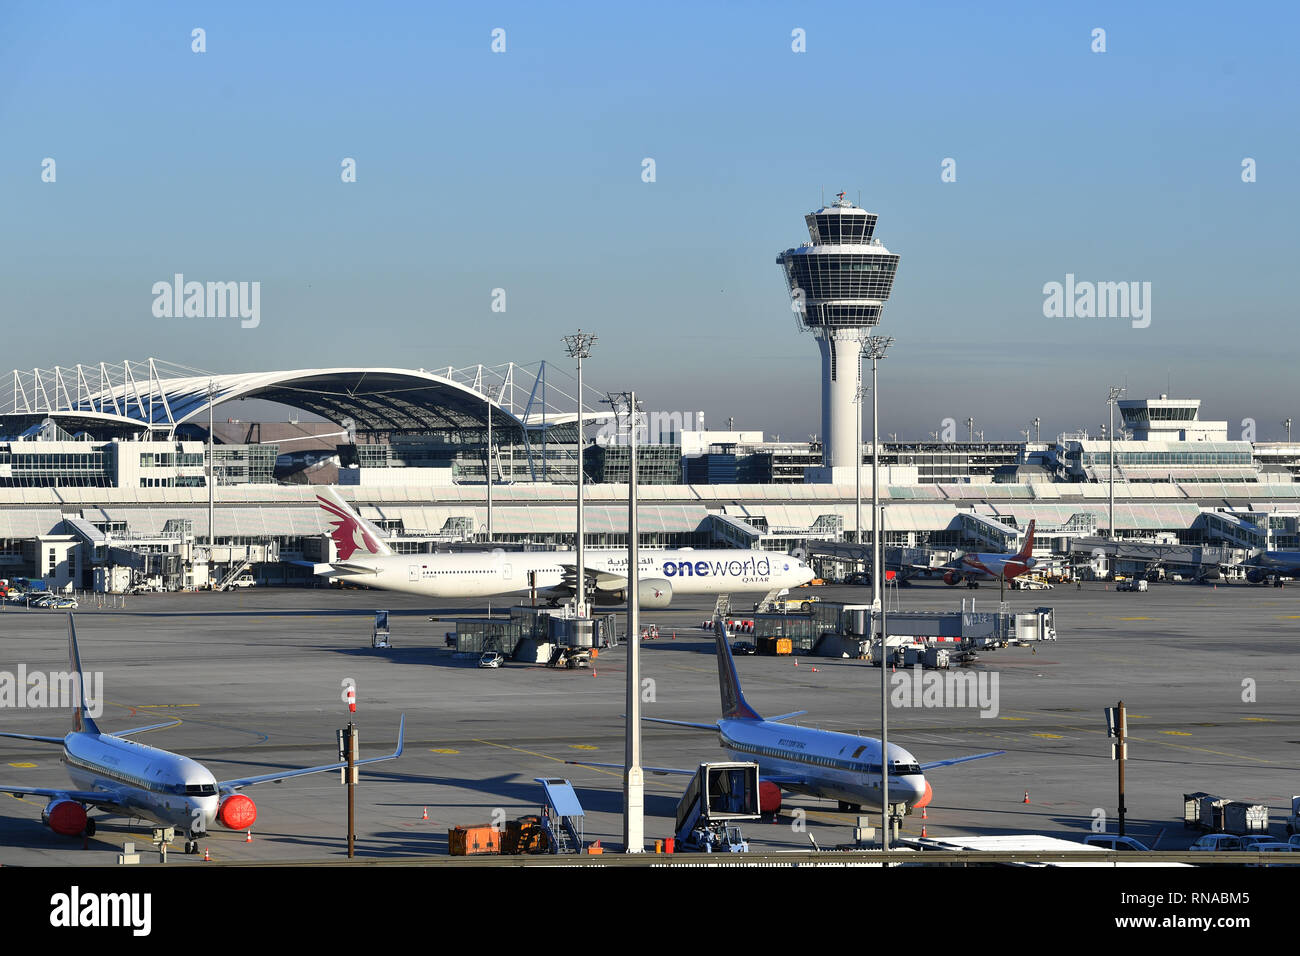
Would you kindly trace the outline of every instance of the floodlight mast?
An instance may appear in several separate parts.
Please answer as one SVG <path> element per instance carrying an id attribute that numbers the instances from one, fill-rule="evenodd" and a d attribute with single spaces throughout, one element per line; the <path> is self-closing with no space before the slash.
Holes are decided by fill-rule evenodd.
<path id="1" fill-rule="evenodd" d="M 584 493 L 583 448 L 584 443 L 582 377 L 583 360 L 589 357 L 597 336 L 579 329 L 576 333 L 563 337 L 568 354 L 577 361 L 578 416 L 577 423 L 577 506 L 576 555 L 577 575 L 575 585 L 575 613 L 578 618 L 587 618 L 584 552 Z"/>

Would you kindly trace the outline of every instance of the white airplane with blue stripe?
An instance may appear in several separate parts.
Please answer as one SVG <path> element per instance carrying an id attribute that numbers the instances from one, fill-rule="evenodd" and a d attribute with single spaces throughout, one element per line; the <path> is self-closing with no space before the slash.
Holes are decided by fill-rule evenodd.
<path id="1" fill-rule="evenodd" d="M 68 615 L 69 660 L 77 697 L 72 707 L 72 730 L 63 737 L 0 732 L 3 737 L 63 745 L 63 760 L 73 784 L 69 789 L 0 785 L 0 792 L 45 797 L 50 801 L 42 812 L 42 823 L 64 836 L 95 835 L 95 821 L 88 816 L 88 808 L 101 810 L 109 815 L 143 819 L 163 828 L 173 828 L 186 834 L 185 853 L 198 854 L 199 840 L 215 822 L 230 830 L 250 830 L 257 816 L 253 800 L 239 791 L 251 785 L 344 768 L 346 761 L 220 781 L 205 767 L 192 759 L 127 739 L 131 735 L 175 725 L 177 720 L 111 733 L 100 731 L 87 705 L 73 615 Z M 403 753 L 404 714 L 400 722 L 396 750 L 391 754 L 354 761 L 356 766 L 394 759 Z"/>
<path id="2" fill-rule="evenodd" d="M 729 635 L 723 622 L 715 618 L 715 633 L 722 715 L 714 724 L 644 717 L 645 721 L 717 732 L 720 744 L 734 760 L 758 763 L 761 782 L 789 791 L 838 801 L 843 810 L 880 809 L 882 802 L 881 739 L 786 724 L 782 721 L 808 713 L 802 710 L 764 719 L 747 702 L 740 687 L 729 645 Z M 926 770 L 1004 754 L 998 751 L 921 763 L 906 749 L 891 743 L 888 749 L 889 804 L 917 810 L 928 805 L 934 793 L 925 776 Z M 694 775 L 696 770 L 645 766 L 646 772 Z M 779 806 L 779 794 L 763 801 L 768 810 Z M 622 764 L 595 764 L 569 760 L 588 766 L 622 767 Z"/>

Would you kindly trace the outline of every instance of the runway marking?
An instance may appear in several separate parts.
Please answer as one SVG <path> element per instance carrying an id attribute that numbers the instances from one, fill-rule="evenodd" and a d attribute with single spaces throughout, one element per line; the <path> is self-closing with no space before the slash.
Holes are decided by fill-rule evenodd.
<path id="1" fill-rule="evenodd" d="M 1143 616 L 1136 617 L 1126 617 L 1118 618 L 1118 620 L 1122 622 L 1129 621 L 1145 621 L 1152 620 L 1152 618 Z"/>
<path id="2" fill-rule="evenodd" d="M 1256 722 L 1275 722 L 1274 720 L 1269 718 L 1251 717 L 1240 718 L 1245 721 Z"/>
<path id="3" fill-rule="evenodd" d="M 563 764 L 567 762 L 557 757 L 523 749 L 486 740 L 478 739 L 474 739 L 474 742 L 509 750 L 557 762 Z M 607 774 L 614 777 L 621 778 L 622 774 L 603 768 L 588 767 L 588 769 Z"/>
<path id="4" fill-rule="evenodd" d="M 1192 736 L 1190 733 L 1171 730 L 1167 730 L 1163 731 L 1159 731 L 1159 733 L 1167 735 L 1178 736 Z"/>
<path id="5" fill-rule="evenodd" d="M 8 765 L 17 768 L 35 768 L 37 764 L 30 762 L 12 762 Z"/>
<path id="6" fill-rule="evenodd" d="M 451 748 L 430 748 L 430 752 L 447 755 L 452 755 L 459 754 L 461 751 Z"/>
<path id="7" fill-rule="evenodd" d="M 1028 717 L 1006 716 L 1005 715 L 998 718 L 1002 720 L 1017 721 L 1027 721 L 1032 719 Z"/>
<path id="8" fill-rule="evenodd" d="M 598 750 L 599 748 L 593 745 L 579 744 L 572 745 L 569 745 L 571 749 L 590 751 Z"/>
<path id="9" fill-rule="evenodd" d="M 1046 733 L 1032 733 L 1031 736 L 1040 738 L 1051 739 L 1064 739 L 1061 735 Z"/>

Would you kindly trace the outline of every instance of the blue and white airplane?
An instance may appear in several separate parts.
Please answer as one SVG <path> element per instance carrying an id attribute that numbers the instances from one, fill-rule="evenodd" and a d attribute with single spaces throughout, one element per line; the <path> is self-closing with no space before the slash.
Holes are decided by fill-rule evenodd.
<path id="1" fill-rule="evenodd" d="M 63 761 L 73 782 L 71 789 L 0 785 L 0 792 L 47 797 L 49 802 L 42 812 L 42 822 L 58 835 L 94 835 L 96 822 L 88 817 L 88 807 L 104 811 L 109 815 L 144 819 L 162 827 L 186 831 L 185 853 L 198 854 L 198 842 L 214 822 L 233 830 L 249 830 L 257 817 L 253 800 L 238 791 L 251 785 L 344 768 L 346 761 L 222 781 L 193 759 L 125 739 L 131 735 L 178 724 L 175 720 L 108 734 L 99 730 L 87 706 L 73 615 L 68 615 L 69 658 L 77 695 L 72 711 L 72 729 L 64 738 L 1 732 L 0 736 L 63 745 Z M 396 750 L 391 754 L 354 761 L 356 766 L 398 758 L 403 750 L 404 714 L 400 722 Z"/>
<path id="2" fill-rule="evenodd" d="M 785 724 L 785 720 L 807 713 L 801 710 L 764 719 L 748 704 L 741 690 L 729 646 L 729 635 L 723 621 L 714 619 L 722 717 L 713 724 L 645 717 L 646 721 L 717 732 L 720 744 L 734 760 L 758 763 L 761 782 L 789 791 L 839 801 L 842 810 L 858 811 L 865 807 L 880 809 L 882 801 L 881 743 L 878 739 Z M 934 793 L 925 776 L 926 770 L 1004 754 L 996 751 L 920 764 L 909 751 L 891 743 L 888 749 L 889 803 L 919 809 L 928 805 Z M 645 767 L 646 772 L 694 775 L 697 770 Z M 589 766 L 623 766 L 569 761 Z M 765 798 L 765 809 L 776 810 Z"/>

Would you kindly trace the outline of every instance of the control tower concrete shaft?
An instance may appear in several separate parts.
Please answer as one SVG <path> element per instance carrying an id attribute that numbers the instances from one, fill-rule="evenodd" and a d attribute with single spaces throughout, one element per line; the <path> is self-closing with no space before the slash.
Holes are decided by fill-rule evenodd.
<path id="1" fill-rule="evenodd" d="M 811 241 L 778 254 L 777 261 L 783 268 L 799 323 L 813 333 L 822 354 L 822 411 L 823 465 L 848 470 L 855 466 L 857 443 L 854 401 L 859 382 L 859 356 L 862 340 L 878 322 L 890 294 L 900 256 L 890 253 L 874 235 L 877 217 L 845 200 L 841 192 L 836 201 L 805 216 Z"/>

